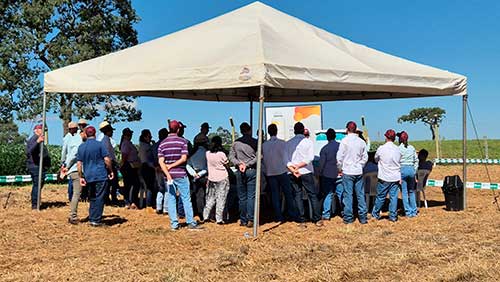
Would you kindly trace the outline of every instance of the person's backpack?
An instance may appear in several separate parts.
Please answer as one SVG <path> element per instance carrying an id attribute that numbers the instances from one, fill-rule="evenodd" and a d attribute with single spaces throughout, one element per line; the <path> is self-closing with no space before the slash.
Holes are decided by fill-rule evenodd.
<path id="1" fill-rule="evenodd" d="M 446 176 L 442 187 L 443 192 L 447 194 L 453 194 L 463 190 L 463 183 L 459 175 L 454 175 L 452 176 Z"/>

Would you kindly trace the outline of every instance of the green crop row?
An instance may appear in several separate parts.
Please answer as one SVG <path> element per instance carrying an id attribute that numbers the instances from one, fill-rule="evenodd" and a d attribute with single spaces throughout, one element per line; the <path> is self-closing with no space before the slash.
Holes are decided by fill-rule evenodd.
<path id="1" fill-rule="evenodd" d="M 0 144 L 0 175 L 22 175 L 29 174 L 26 165 L 26 153 L 24 145 L 14 145 Z M 49 145 L 49 152 L 52 162 L 51 160 L 52 165 L 47 172 L 50 173 L 57 173 L 60 167 L 61 151 L 61 146 L 53 145 Z"/>

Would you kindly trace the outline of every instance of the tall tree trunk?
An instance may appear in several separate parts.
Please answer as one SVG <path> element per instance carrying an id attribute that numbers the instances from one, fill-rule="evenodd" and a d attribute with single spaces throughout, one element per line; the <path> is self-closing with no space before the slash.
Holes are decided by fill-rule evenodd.
<path id="1" fill-rule="evenodd" d="M 436 136 L 435 135 L 434 125 L 432 124 L 428 125 L 430 126 L 430 128 L 432 135 L 432 140 L 435 140 Z"/>
<path id="2" fill-rule="evenodd" d="M 71 94 L 64 94 L 60 95 L 59 105 L 60 109 L 60 117 L 62 121 L 63 134 L 63 138 L 68 132 L 68 123 L 71 122 L 72 118 L 72 99 Z"/>

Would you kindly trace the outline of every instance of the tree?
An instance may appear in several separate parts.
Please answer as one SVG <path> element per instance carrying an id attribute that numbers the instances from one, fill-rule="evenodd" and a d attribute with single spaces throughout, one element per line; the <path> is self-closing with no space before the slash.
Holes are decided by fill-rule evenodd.
<path id="1" fill-rule="evenodd" d="M 42 73 L 120 50 L 137 44 L 137 33 L 133 26 L 139 19 L 128 0 L 4 0 L 0 5 L 0 81 L 0 103 L 9 107 L 0 112 L 4 118 L 16 110 L 18 119 L 27 120 L 35 118 L 41 111 L 42 106 L 40 77 Z M 57 95 L 48 95 L 47 110 L 60 115 L 65 133 L 66 125 L 73 117 L 91 119 L 98 117 L 103 110 L 106 114 L 105 119 L 111 122 L 140 120 L 142 114 L 135 106 L 135 98 L 123 96 L 61 94 Z"/>
<path id="2" fill-rule="evenodd" d="M 0 144 L 5 145 L 15 145 L 24 144 L 25 139 L 26 141 L 27 136 L 23 134 L 19 134 L 18 129 L 18 127 L 12 120 L 4 122 L 0 122 Z"/>
<path id="3" fill-rule="evenodd" d="M 408 115 L 404 115 L 398 118 L 398 123 L 407 122 L 413 123 L 422 122 L 428 125 L 431 131 L 432 135 L 432 140 L 435 140 L 435 130 L 439 125 L 445 117 L 446 111 L 438 107 L 434 107 L 430 108 L 418 108 L 411 110 Z"/>
<path id="4" fill-rule="evenodd" d="M 232 144 L 232 136 L 231 131 L 220 126 L 219 126 L 216 131 L 209 134 L 208 133 L 208 138 L 211 140 L 212 137 L 217 136 L 221 137 L 223 146 L 226 148 L 231 146 Z M 238 138 L 238 133 L 236 133 L 235 138 Z"/>

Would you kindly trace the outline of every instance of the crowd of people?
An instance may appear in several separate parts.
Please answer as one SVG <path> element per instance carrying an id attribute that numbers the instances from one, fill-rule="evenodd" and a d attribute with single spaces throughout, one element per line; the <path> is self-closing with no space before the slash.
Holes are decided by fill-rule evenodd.
<path id="1" fill-rule="evenodd" d="M 330 128 L 326 132 L 328 143 L 320 150 L 319 162 L 315 162 L 314 143 L 309 137 L 309 132 L 300 121 L 294 125 L 294 137 L 287 141 L 278 138 L 278 127 L 274 124 L 268 125 L 267 132 L 271 137 L 262 144 L 262 157 L 257 154 L 257 139 L 252 136 L 252 127 L 244 121 L 240 126 L 241 137 L 235 140 L 227 153 L 220 137 L 215 135 L 209 140 L 210 125 L 204 122 L 192 143 L 184 137 L 184 123 L 175 120 L 169 121 L 168 128 L 159 129 L 158 141 L 154 142 L 150 129 L 143 129 L 139 138 L 139 146 L 133 145 L 133 131 L 128 128 L 123 129 L 119 144 L 115 144 L 112 138 L 115 130 L 107 120 L 98 125 L 100 133 L 86 121 L 82 119 L 77 123 L 71 121 L 68 125 L 68 132 L 63 140 L 61 164 L 61 176 L 68 176 L 68 195 L 70 203 L 69 224 L 79 224 L 78 203 L 83 199 L 89 199 L 89 225 L 102 227 L 102 217 L 105 204 L 121 206 L 120 195 L 123 199 L 123 206 L 128 209 L 153 208 L 159 215 L 168 214 L 171 230 L 180 229 L 179 217 L 184 218 L 188 229 L 195 230 L 202 229 L 201 223 L 214 222 L 221 225 L 228 223 L 229 219 L 228 211 L 233 202 L 237 202 L 240 226 L 252 227 L 254 220 L 258 157 L 262 158 L 263 185 L 270 196 L 274 222 L 294 221 L 302 228 L 307 228 L 307 220 L 320 227 L 335 214 L 340 215 L 346 224 L 351 224 L 357 218 L 362 225 L 368 223 L 369 213 L 373 219 L 380 219 L 380 214 L 386 198 L 389 194 L 388 220 L 397 221 L 398 195 L 401 190 L 404 215 L 408 217 L 418 216 L 416 198 L 417 168 L 432 169 L 432 163 L 427 161 L 428 151 L 422 150 L 417 153 L 414 147 L 408 143 L 408 134 L 404 131 L 397 133 L 390 128 L 385 134 L 385 143 L 374 152 L 368 152 L 367 145 L 360 135 L 355 122 L 351 121 L 346 124 L 347 135 L 340 142 L 336 142 L 336 131 Z M 27 141 L 27 165 L 33 180 L 32 197 L 32 209 L 36 208 L 39 197 L 37 193 L 40 155 L 44 157 L 43 174 L 50 165 L 50 158 L 46 149 L 40 154 L 40 143 L 44 142 L 41 124 L 34 127 L 34 135 Z M 376 200 L 370 213 L 365 199 L 365 185 L 363 174 L 376 171 L 378 180 Z M 236 197 L 230 197 L 231 183 L 236 185 Z M 139 191 L 146 191 L 145 202 L 140 201 Z M 123 185 L 118 184 L 119 171 L 123 178 Z M 306 216 L 306 208 L 310 215 Z"/>

